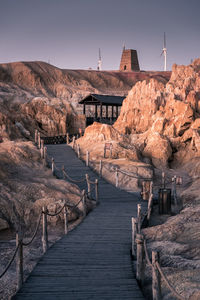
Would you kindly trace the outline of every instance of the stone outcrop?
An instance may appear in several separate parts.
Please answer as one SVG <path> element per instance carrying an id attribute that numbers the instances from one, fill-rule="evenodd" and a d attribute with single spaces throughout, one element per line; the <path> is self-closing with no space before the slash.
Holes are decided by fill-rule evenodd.
<path id="1" fill-rule="evenodd" d="M 25 136 L 15 125 L 15 121 L 19 123 L 33 136 L 33 129 L 37 128 L 45 134 L 65 134 L 66 130 L 73 134 L 78 132 L 78 128 L 84 128 L 85 124 L 85 120 L 82 114 L 82 106 L 78 105 L 78 101 L 91 93 L 111 94 L 125 96 L 137 81 L 152 78 L 156 78 L 163 82 L 169 81 L 170 72 L 165 74 L 162 72 L 131 72 L 105 71 L 81 70 L 62 70 L 46 63 L 42 62 L 18 62 L 20 63 L 0 64 L 0 110 L 3 116 L 0 116 L 0 136 L 11 139 Z"/>
<path id="2" fill-rule="evenodd" d="M 141 150 L 144 156 L 149 156 L 165 164 L 170 160 L 176 159 L 182 162 L 189 159 L 194 156 L 198 156 L 198 134 L 200 130 L 199 112 L 200 100 L 200 78 L 199 74 L 200 64 L 200 58 L 188 66 L 181 66 L 173 65 L 172 74 L 169 82 L 165 85 L 155 79 L 148 81 L 138 82 L 129 93 L 123 104 L 120 115 L 114 126 L 119 131 L 125 134 L 139 135 L 140 138 L 137 138 L 137 143 Z"/>

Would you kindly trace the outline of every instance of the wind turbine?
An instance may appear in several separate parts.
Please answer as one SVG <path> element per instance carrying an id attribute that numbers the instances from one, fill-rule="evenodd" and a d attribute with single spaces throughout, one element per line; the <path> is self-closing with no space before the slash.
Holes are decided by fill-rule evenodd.
<path id="1" fill-rule="evenodd" d="M 166 71 L 167 67 L 167 55 L 166 40 L 166 35 L 164 31 L 164 42 L 162 51 L 161 56 L 163 55 L 164 57 L 164 71 Z"/>
<path id="2" fill-rule="evenodd" d="M 101 52 L 99 47 L 99 53 L 98 66 L 97 68 L 100 72 L 102 69 L 102 65 Z"/>

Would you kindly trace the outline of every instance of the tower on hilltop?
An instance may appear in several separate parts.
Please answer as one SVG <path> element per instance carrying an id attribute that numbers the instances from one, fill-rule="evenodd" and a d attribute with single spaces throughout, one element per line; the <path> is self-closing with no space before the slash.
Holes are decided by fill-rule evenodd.
<path id="1" fill-rule="evenodd" d="M 139 63 L 137 53 L 137 51 L 132 49 L 125 49 L 125 47 L 124 45 L 121 58 L 120 67 L 120 71 L 140 71 Z"/>

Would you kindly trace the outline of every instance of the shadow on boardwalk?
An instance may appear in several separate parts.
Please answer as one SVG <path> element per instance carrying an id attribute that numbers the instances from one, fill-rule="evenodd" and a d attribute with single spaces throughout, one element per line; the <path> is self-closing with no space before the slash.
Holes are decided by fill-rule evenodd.
<path id="1" fill-rule="evenodd" d="M 121 300 L 126 299 L 144 299 L 137 284 L 137 282 L 133 273 L 130 253 L 131 245 L 131 217 L 137 215 L 137 203 L 140 202 L 139 197 L 135 194 L 131 194 L 116 188 L 102 179 L 99 180 L 99 196 L 100 204 L 85 218 L 83 222 L 67 235 L 53 245 L 41 259 L 21 289 L 12 299 L 46 300 L 71 299 L 76 300 L 97 299 L 101 300 L 108 299 L 117 299 Z M 94 178 L 96 175 L 81 161 L 76 156 L 72 149 L 66 145 L 48 145 L 48 154 L 54 157 L 56 165 L 61 168 L 62 164 L 71 176 L 78 179 L 86 173 Z M 79 188 L 85 188 L 80 184 Z"/>

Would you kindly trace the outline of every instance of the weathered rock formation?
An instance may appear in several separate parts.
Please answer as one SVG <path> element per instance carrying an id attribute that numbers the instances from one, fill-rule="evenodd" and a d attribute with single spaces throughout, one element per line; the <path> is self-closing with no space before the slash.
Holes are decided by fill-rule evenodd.
<path id="1" fill-rule="evenodd" d="M 21 124 L 32 136 L 34 128 L 37 128 L 45 134 L 65 134 L 67 130 L 72 133 L 76 132 L 79 127 L 84 127 L 85 121 L 82 115 L 82 108 L 77 102 L 90 93 L 97 93 L 121 95 L 126 95 L 131 88 L 137 81 L 152 78 L 158 78 L 158 80 L 165 82 L 169 79 L 170 71 L 166 74 L 162 72 L 128 72 L 126 73 L 114 71 L 72 70 L 62 70 L 43 62 L 18 62 L 20 63 L 0 64 L 0 106 L 1 110 L 0 121 L 0 135 L 13 139 L 24 135 L 15 125 L 15 121 Z"/>
<path id="2" fill-rule="evenodd" d="M 124 134 L 131 134 L 133 139 L 139 147 L 144 156 L 148 156 L 154 159 L 159 159 L 164 165 L 170 160 L 175 159 L 180 162 L 187 160 L 194 156 L 198 155 L 199 132 L 200 128 L 199 110 L 200 102 L 200 75 L 199 71 L 200 65 L 200 60 L 196 60 L 190 66 L 181 66 L 173 65 L 172 74 L 169 82 L 165 85 L 152 78 L 149 82 L 145 81 L 136 83 L 136 84 L 129 93 L 123 104 L 120 115 L 114 127 Z"/>

